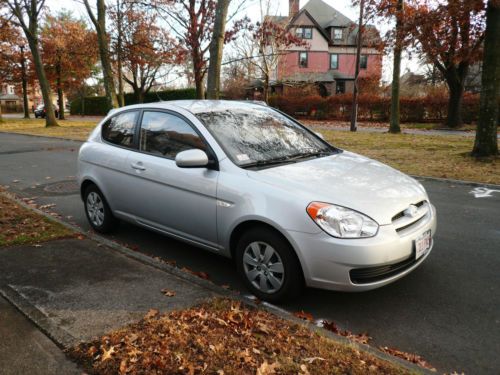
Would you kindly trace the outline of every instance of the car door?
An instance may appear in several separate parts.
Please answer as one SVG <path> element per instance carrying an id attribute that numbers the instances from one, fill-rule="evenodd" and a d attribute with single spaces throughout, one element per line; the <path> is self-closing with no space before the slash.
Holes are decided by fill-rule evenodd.
<path id="1" fill-rule="evenodd" d="M 137 198 L 133 200 L 135 216 L 140 223 L 178 236 L 204 244 L 210 247 L 217 247 L 216 208 L 216 194 L 218 171 L 210 168 L 178 168 L 175 162 L 175 157 L 179 152 L 196 148 L 201 149 L 207 152 L 209 148 L 202 137 L 188 121 L 176 113 L 153 110 L 144 110 L 140 124 L 138 151 L 130 153 L 128 162 L 131 172 L 134 177 L 132 187 Z"/>
<path id="2" fill-rule="evenodd" d="M 95 165 L 95 179 L 111 207 L 117 216 L 130 216 L 130 192 L 129 188 L 130 176 L 130 168 L 127 162 L 130 151 L 136 146 L 136 135 L 137 123 L 140 114 L 140 110 L 128 110 L 120 113 L 112 117 L 103 124 L 101 128 L 101 132 L 102 142 L 95 142 L 90 145 L 91 149 L 87 154 L 88 161 Z"/>

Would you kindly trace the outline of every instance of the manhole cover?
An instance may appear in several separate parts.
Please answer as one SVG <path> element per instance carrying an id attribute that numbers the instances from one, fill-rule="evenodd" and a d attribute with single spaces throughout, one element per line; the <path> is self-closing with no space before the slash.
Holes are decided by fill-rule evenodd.
<path id="1" fill-rule="evenodd" d="M 45 186 L 43 190 L 48 193 L 57 194 L 75 194 L 79 192 L 79 187 L 76 181 L 70 180 L 72 181 L 63 181 L 49 184 Z"/>

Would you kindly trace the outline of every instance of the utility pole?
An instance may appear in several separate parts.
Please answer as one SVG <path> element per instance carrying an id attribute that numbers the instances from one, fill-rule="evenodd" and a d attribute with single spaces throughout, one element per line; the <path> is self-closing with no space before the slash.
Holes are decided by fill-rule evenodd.
<path id="1" fill-rule="evenodd" d="M 27 84 L 26 63 L 24 54 L 24 50 L 25 46 L 21 45 L 19 46 L 21 54 L 20 56 L 21 58 L 20 64 L 21 62 L 21 72 L 23 97 L 24 117 L 24 118 L 28 119 L 30 118 L 28 105 L 27 88 Z"/>
<path id="2" fill-rule="evenodd" d="M 356 58 L 355 73 L 353 95 L 353 99 L 351 116 L 351 120 L 350 131 L 355 132 L 357 129 L 357 123 L 358 101 L 358 79 L 360 67 L 360 61 L 362 42 L 362 27 L 364 7 L 364 0 L 360 0 L 360 11 L 358 27 L 357 44 Z"/>

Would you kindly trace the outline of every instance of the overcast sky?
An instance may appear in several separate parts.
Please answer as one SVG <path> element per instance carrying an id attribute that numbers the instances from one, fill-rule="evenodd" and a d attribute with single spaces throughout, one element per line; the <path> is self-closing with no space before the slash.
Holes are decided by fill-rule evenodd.
<path id="1" fill-rule="evenodd" d="M 87 18 L 87 14 L 81 0 L 47 0 L 46 4 L 52 12 L 65 9 L 71 10 L 75 16 Z M 359 8 L 353 8 L 351 0 L 323 0 L 327 3 L 348 17 L 353 20 L 357 20 L 359 12 Z M 260 11 L 259 0 L 247 0 L 242 11 L 242 16 L 245 14 L 254 21 L 260 20 Z M 274 15 L 288 15 L 288 0 L 271 0 L 272 8 L 270 13 Z M 390 83 L 392 71 L 391 56 L 384 57 L 383 72 L 383 80 Z M 404 58 L 402 64 L 401 70 L 402 74 L 408 69 L 414 71 L 418 69 L 417 63 Z M 308 0 L 300 0 L 300 7 L 304 6 Z M 237 4 L 237 0 L 233 0 L 233 4 Z M 91 4 L 96 2 L 91 0 Z"/>

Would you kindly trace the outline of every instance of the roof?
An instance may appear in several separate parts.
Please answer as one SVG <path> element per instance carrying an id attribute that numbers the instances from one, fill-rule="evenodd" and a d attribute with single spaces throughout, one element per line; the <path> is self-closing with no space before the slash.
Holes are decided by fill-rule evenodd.
<path id="1" fill-rule="evenodd" d="M 322 0 L 311 0 L 303 6 L 297 14 L 290 20 L 289 26 L 293 25 L 295 20 L 299 18 L 301 14 L 305 14 L 312 20 L 316 27 L 329 43 L 344 45 L 355 45 L 359 28 L 357 24 L 349 18 L 337 10 L 326 3 Z M 365 25 L 363 36 L 363 46 L 370 46 L 380 44 L 380 37 L 378 31 L 374 25 Z M 340 43 L 331 40 L 330 34 L 325 30 L 330 27 L 340 27 L 347 30 L 347 37 Z M 288 17 L 271 17 L 276 22 L 284 22 Z"/>
<path id="2" fill-rule="evenodd" d="M 182 108 L 194 114 L 206 112 L 211 112 L 242 109 L 255 109 L 262 108 L 263 104 L 253 101 L 242 101 L 220 100 L 201 100 L 184 100 L 164 101 L 131 105 L 113 109 L 108 112 L 108 115 L 120 112 L 126 109 L 141 109 L 145 108 L 168 109 L 172 109 L 173 106 Z"/>
<path id="3" fill-rule="evenodd" d="M 295 73 L 291 75 L 284 77 L 283 80 L 285 82 L 334 82 L 334 78 L 331 72 L 309 72 L 307 73 Z"/>
<path id="4" fill-rule="evenodd" d="M 1 95 L 0 93 L 0 100 L 20 100 L 20 97 L 18 95 L 12 94 L 7 94 Z"/>
<path id="5" fill-rule="evenodd" d="M 353 24 L 353 21 L 337 10 L 332 7 L 321 0 L 310 0 L 307 4 L 302 7 L 302 9 L 307 10 L 321 27 L 326 28 L 332 26 L 339 26 L 344 27 Z"/>

